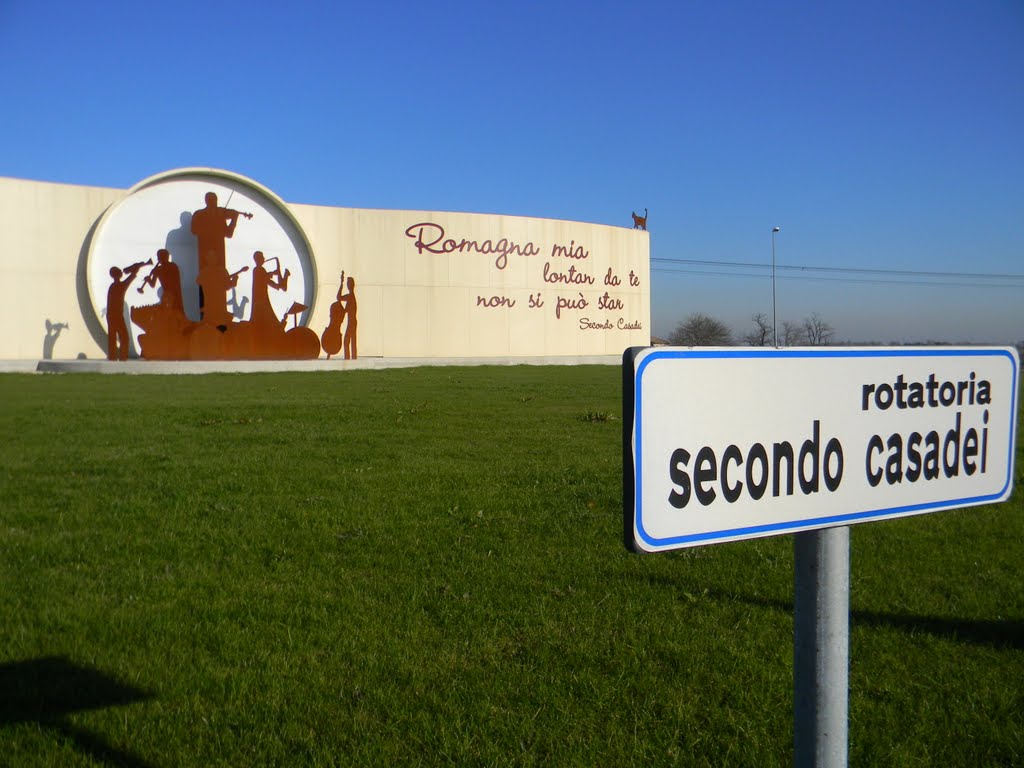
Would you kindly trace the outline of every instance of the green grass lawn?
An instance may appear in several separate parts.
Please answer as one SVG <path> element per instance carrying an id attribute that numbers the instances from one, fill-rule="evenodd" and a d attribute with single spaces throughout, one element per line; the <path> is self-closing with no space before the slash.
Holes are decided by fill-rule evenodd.
<path id="1" fill-rule="evenodd" d="M 0 764 L 172 766 L 327 765 L 789 765 L 792 760 L 792 539 L 786 536 L 647 556 L 629 554 L 622 545 L 620 370 L 614 367 L 523 367 L 422 368 L 301 374 L 173 376 L 2 375 L 0 386 Z M 1005 766 L 1024 764 L 1024 506 L 1019 449 L 1016 494 L 1007 504 L 857 526 L 851 530 L 850 760 L 854 766 Z"/>

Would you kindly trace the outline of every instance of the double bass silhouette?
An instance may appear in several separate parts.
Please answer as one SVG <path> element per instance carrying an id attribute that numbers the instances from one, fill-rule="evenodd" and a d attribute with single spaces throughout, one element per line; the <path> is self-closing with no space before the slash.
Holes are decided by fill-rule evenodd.
<path id="1" fill-rule="evenodd" d="M 341 326 L 346 314 L 346 306 L 342 299 L 345 283 L 345 274 L 342 270 L 341 281 L 335 302 L 331 304 L 330 311 L 329 324 L 321 335 L 321 346 L 329 359 L 341 351 L 343 340 Z"/>

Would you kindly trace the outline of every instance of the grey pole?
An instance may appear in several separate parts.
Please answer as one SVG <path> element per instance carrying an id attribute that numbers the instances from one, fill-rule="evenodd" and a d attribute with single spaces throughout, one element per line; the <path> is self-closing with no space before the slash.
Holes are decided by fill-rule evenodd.
<path id="1" fill-rule="evenodd" d="M 775 245 L 775 236 L 781 229 L 776 225 L 772 230 L 772 299 L 773 321 L 773 327 L 774 347 L 778 349 L 776 308 L 776 268 Z"/>
<path id="2" fill-rule="evenodd" d="M 798 768 L 846 768 L 848 759 L 849 600 L 849 527 L 838 527 L 794 534 L 794 765 Z"/>

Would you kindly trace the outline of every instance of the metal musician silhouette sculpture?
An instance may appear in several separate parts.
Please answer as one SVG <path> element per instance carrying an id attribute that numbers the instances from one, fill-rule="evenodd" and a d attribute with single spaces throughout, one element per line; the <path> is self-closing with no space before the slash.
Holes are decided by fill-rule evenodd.
<path id="1" fill-rule="evenodd" d="M 129 335 L 125 317 L 125 297 L 129 286 L 133 282 L 141 268 L 152 263 L 151 259 L 146 262 L 138 262 L 122 269 L 115 266 L 111 267 L 109 271 L 112 282 L 108 289 L 106 310 L 108 327 L 108 360 L 128 360 Z"/>
<path id="2" fill-rule="evenodd" d="M 177 265 L 171 261 L 169 250 L 160 248 L 157 252 L 157 263 L 143 280 L 137 291 L 142 294 L 149 288 L 154 288 L 159 284 L 160 297 L 157 304 L 132 308 L 131 315 L 133 322 L 146 330 L 139 340 L 145 357 L 153 359 L 181 359 L 187 354 L 187 333 L 194 324 L 185 316 L 180 271 Z"/>
<path id="3" fill-rule="evenodd" d="M 355 293 L 355 279 L 350 276 L 347 281 L 348 293 L 340 296 L 340 300 L 345 304 L 345 311 L 347 322 L 344 337 L 344 359 L 357 359 L 357 305 Z"/>
<path id="4" fill-rule="evenodd" d="M 157 263 L 143 280 L 138 292 L 143 293 L 146 287 L 154 287 L 159 283 L 161 292 L 160 301 L 168 310 L 184 316 L 184 308 L 181 284 L 180 270 L 177 265 L 170 260 L 170 252 L 166 249 L 158 249 L 157 254 Z"/>
<path id="5" fill-rule="evenodd" d="M 190 229 L 197 242 L 197 283 L 199 294 L 199 319 L 186 316 L 180 270 L 167 249 L 157 250 L 157 261 L 138 288 L 140 294 L 158 287 L 158 302 L 131 309 L 131 321 L 144 331 L 139 336 L 140 356 L 146 359 L 175 360 L 286 359 L 314 359 L 320 356 L 321 340 L 313 330 L 298 324 L 298 318 L 308 307 L 296 301 L 278 318 L 271 299 L 271 291 L 287 291 L 290 270 L 282 269 L 278 257 L 266 258 L 261 250 L 253 252 L 253 264 L 229 274 L 226 264 L 226 241 L 232 238 L 241 218 L 252 219 L 254 215 L 220 206 L 215 192 L 205 194 L 205 207 L 192 213 Z M 124 320 L 124 295 L 141 267 L 151 264 L 153 259 L 121 270 L 114 266 L 110 273 L 113 280 L 108 293 L 109 358 L 126 359 L 129 335 Z M 349 321 L 344 340 L 346 357 L 355 357 L 355 310 L 354 281 L 349 277 L 349 293 L 343 297 Z M 251 270 L 251 294 L 238 302 L 239 276 Z M 247 300 L 250 309 L 249 320 L 239 320 L 231 310 L 245 306 Z M 287 328 L 289 315 L 293 318 L 293 328 Z"/>
<path id="6" fill-rule="evenodd" d="M 331 307 L 331 320 L 321 337 L 321 343 L 329 359 L 345 348 L 345 360 L 355 360 L 358 356 L 356 348 L 357 324 L 357 309 L 355 299 L 355 278 L 350 278 L 345 283 L 345 271 L 341 272 L 341 284 L 338 288 L 338 295 Z M 341 330 L 341 324 L 346 322 L 344 335 Z M 344 293 L 347 286 L 349 293 Z"/>
<path id="7" fill-rule="evenodd" d="M 233 284 L 226 268 L 226 245 L 225 240 L 232 237 L 240 217 L 252 218 L 252 214 L 220 207 L 215 192 L 208 192 L 205 196 L 205 207 L 193 213 L 191 223 L 191 230 L 198 240 L 198 274 L 200 318 L 216 325 L 231 323 L 232 317 L 227 308 L 227 292 Z"/>
<path id="8" fill-rule="evenodd" d="M 357 359 L 357 304 L 355 294 L 355 278 L 349 277 L 347 283 L 344 270 L 341 274 L 339 288 L 336 298 L 330 309 L 330 320 L 328 326 L 321 335 L 321 344 L 329 359 L 344 348 L 344 359 Z M 347 318 L 347 323 L 343 334 L 340 326 Z M 344 293 L 346 285 L 349 293 Z"/>
<path id="9" fill-rule="evenodd" d="M 260 250 L 253 253 L 252 285 L 250 303 L 251 311 L 249 321 L 235 324 L 233 328 L 235 341 L 234 348 L 241 359 L 316 359 L 320 352 L 320 342 L 315 332 L 306 327 L 297 325 L 291 329 L 287 329 L 287 318 L 289 314 L 299 314 L 307 308 L 303 305 L 295 312 L 295 303 L 280 319 L 276 314 L 270 298 L 270 290 L 286 291 L 290 274 L 287 269 L 282 272 L 279 261 L 275 258 L 267 259 Z M 273 270 L 268 270 L 266 264 L 271 261 L 278 262 Z"/>

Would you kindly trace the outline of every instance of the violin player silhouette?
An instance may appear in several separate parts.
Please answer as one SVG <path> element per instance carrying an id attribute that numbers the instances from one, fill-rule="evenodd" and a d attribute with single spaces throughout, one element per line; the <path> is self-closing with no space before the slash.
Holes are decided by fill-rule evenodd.
<path id="1" fill-rule="evenodd" d="M 227 307 L 227 292 L 232 285 L 233 275 L 229 275 L 226 268 L 226 239 L 232 238 L 240 216 L 251 220 L 253 214 L 219 206 L 216 192 L 209 191 L 205 196 L 205 207 L 192 213 L 190 228 L 197 240 L 198 273 L 196 280 L 200 290 L 199 297 L 200 320 L 216 326 L 231 324 L 233 318 Z"/>

